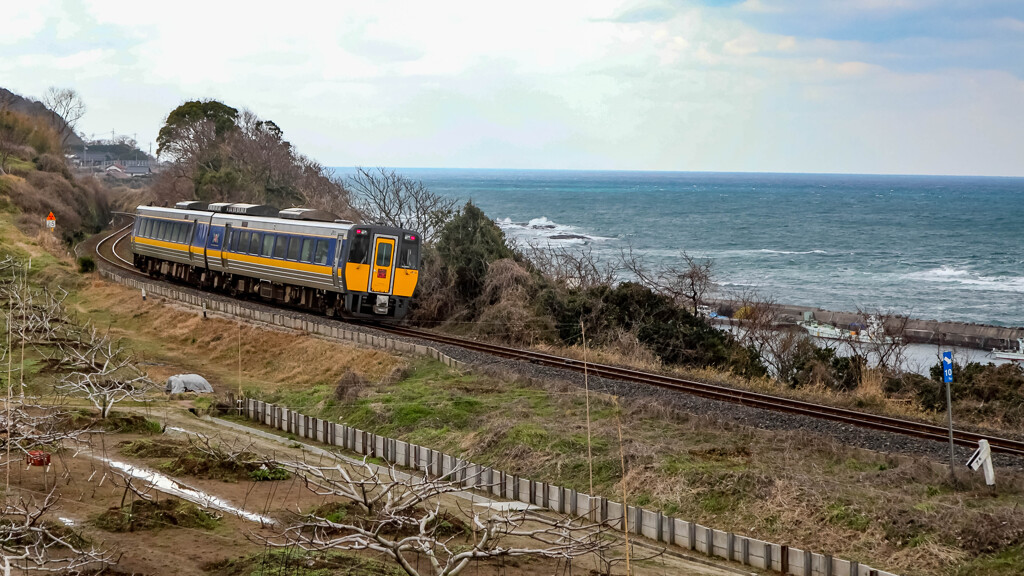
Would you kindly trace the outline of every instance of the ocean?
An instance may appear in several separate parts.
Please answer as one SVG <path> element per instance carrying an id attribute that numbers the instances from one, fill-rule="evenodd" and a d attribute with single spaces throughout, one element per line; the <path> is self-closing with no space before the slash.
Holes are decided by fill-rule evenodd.
<path id="1" fill-rule="evenodd" d="M 1024 178 L 858 175 L 444 169 L 402 169 L 396 171 L 440 194 L 474 202 L 516 242 L 587 247 L 601 260 L 617 261 L 622 250 L 630 248 L 652 264 L 678 263 L 681 251 L 713 260 L 718 296 L 727 297 L 752 290 L 781 302 L 839 310 L 883 310 L 919 318 L 1024 327 Z"/>

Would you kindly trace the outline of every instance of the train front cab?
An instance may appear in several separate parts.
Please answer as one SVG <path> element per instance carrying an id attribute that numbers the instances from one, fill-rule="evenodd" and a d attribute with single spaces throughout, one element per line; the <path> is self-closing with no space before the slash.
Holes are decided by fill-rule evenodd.
<path id="1" fill-rule="evenodd" d="M 353 314 L 402 318 L 406 313 L 418 279 L 419 249 L 419 237 L 417 233 L 396 228 L 364 226 L 354 226 L 350 232 L 345 267 L 346 307 Z"/>

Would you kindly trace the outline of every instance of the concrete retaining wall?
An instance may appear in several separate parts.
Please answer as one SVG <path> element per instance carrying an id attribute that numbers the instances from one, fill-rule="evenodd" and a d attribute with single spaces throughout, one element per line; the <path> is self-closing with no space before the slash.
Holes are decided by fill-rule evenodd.
<path id="1" fill-rule="evenodd" d="M 452 358 L 431 347 L 345 329 L 339 326 L 330 326 L 319 323 L 314 323 L 302 317 L 302 312 L 252 310 L 238 303 L 208 297 L 204 295 L 156 283 L 152 283 L 101 268 L 100 272 L 102 276 L 129 287 L 141 290 L 145 289 L 148 295 L 156 295 L 186 304 L 243 319 L 268 325 L 303 331 L 326 338 L 349 341 L 373 347 L 388 349 L 406 353 L 428 356 L 450 367 L 461 367 L 463 363 Z"/>

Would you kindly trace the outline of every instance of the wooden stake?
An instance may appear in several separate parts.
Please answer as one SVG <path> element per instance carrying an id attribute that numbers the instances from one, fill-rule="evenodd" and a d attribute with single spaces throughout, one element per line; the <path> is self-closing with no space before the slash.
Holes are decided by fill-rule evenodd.
<path id="1" fill-rule="evenodd" d="M 589 394 L 589 386 L 587 364 L 587 350 L 585 336 L 585 328 L 581 317 L 580 324 L 583 343 L 584 371 L 586 406 L 587 440 L 589 475 L 589 490 L 588 494 L 594 495 L 593 476 L 592 448 L 591 435 L 591 420 Z"/>
<path id="2" fill-rule="evenodd" d="M 620 459 L 622 471 L 622 481 L 621 479 L 623 497 L 622 501 L 623 511 L 623 529 L 626 546 L 625 556 L 626 562 L 626 576 L 629 576 L 631 572 L 630 567 L 629 519 L 627 499 L 626 480 L 626 470 L 622 437 L 621 421 L 618 398 L 613 398 L 616 410 L 616 416 L 620 446 Z"/>

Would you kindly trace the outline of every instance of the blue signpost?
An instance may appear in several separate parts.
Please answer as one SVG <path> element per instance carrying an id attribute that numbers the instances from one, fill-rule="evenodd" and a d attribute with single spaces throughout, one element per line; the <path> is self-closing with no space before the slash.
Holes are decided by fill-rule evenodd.
<path id="1" fill-rule="evenodd" d="M 953 380 L 953 360 L 952 351 L 944 351 L 942 354 L 942 363 L 943 379 L 946 388 L 947 410 L 949 434 L 951 475 L 955 478 L 955 455 L 953 435 L 952 413 L 951 400 L 951 384 Z"/>

